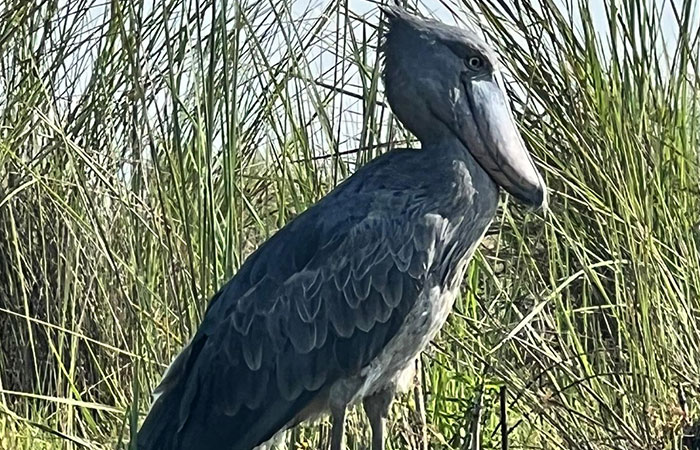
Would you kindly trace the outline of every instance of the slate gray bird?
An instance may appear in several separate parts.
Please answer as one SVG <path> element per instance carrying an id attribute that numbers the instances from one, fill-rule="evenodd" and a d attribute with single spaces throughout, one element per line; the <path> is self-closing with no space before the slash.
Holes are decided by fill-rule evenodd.
<path id="1" fill-rule="evenodd" d="M 452 307 L 469 260 L 495 215 L 500 187 L 528 206 L 544 207 L 547 201 L 546 186 L 523 144 L 499 81 L 500 75 L 494 51 L 474 33 L 431 20 L 419 19 L 394 6 L 385 8 L 389 28 L 383 42 L 385 93 L 396 116 L 421 142 L 420 150 L 395 149 L 368 163 L 313 206 L 283 227 L 248 258 L 234 277 L 211 299 L 205 317 L 193 338 L 175 360 L 154 393 L 155 400 L 138 436 L 138 449 L 211 449 L 248 450 L 266 442 L 279 432 L 325 411 L 332 415 L 331 450 L 342 449 L 346 406 L 362 401 L 372 429 L 372 450 L 384 449 L 384 424 L 392 398 L 416 359 L 443 324 Z"/>

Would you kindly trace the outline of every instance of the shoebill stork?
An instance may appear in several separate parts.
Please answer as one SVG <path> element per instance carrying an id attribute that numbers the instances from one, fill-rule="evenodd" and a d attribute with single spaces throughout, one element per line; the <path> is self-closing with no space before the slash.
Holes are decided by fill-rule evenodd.
<path id="1" fill-rule="evenodd" d="M 396 6 L 385 7 L 388 25 L 383 45 L 385 94 L 397 118 L 420 140 L 421 149 L 395 149 L 367 163 L 325 197 L 279 230 L 245 261 L 236 275 L 213 296 L 198 331 L 167 371 L 154 393 L 155 400 L 138 434 L 138 449 L 249 450 L 266 442 L 281 431 L 324 412 L 332 415 L 331 450 L 342 449 L 346 407 L 362 402 L 372 430 L 372 450 L 384 449 L 384 426 L 390 403 L 419 355 L 446 320 L 456 298 L 468 262 L 496 213 L 500 187 L 527 206 L 544 207 L 547 197 L 545 183 L 524 146 L 505 97 L 494 51 L 473 32 L 413 16 Z"/>

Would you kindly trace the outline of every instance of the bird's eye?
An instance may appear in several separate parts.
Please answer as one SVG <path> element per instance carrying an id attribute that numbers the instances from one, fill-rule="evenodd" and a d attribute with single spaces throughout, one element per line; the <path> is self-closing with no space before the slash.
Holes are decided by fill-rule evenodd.
<path id="1" fill-rule="evenodd" d="M 484 62 L 482 58 L 475 56 L 473 56 L 468 59 L 468 64 L 470 68 L 474 70 L 478 70 L 482 68 L 484 66 Z"/>

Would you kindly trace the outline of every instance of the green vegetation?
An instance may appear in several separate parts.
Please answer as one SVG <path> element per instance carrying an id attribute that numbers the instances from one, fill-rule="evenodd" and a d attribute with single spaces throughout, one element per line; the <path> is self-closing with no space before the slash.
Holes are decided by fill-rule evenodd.
<path id="1" fill-rule="evenodd" d="M 306 3 L 240 1 L 143 2 L 79 0 L 73 2 L 0 0 L 0 449 L 126 448 L 130 431 L 148 407 L 150 389 L 197 325 L 208 298 L 259 243 L 363 163 L 394 145 L 415 145 L 385 107 L 376 55 L 378 32 L 374 5 L 327 1 L 305 11 Z M 464 0 L 459 6 L 444 2 L 462 20 L 474 16 L 500 50 L 505 67 L 518 83 L 511 93 L 523 133 L 551 188 L 551 213 L 544 217 L 524 211 L 506 199 L 465 280 L 464 294 L 444 331 L 423 359 L 419 388 L 395 404 L 390 426 L 393 449 L 417 447 L 425 435 L 432 448 L 468 448 L 479 433 L 483 448 L 500 448 L 498 389 L 506 387 L 511 448 L 681 448 L 684 432 L 693 433 L 700 416 L 700 114 L 698 68 L 700 46 L 693 0 L 668 1 L 666 19 L 678 32 L 678 41 L 663 38 L 659 10 L 650 2 L 619 0 L 605 12 L 608 34 L 596 34 L 587 1 L 567 9 L 550 0 Z M 328 437 L 329 423 L 323 422 L 289 433 L 297 448 L 315 448 Z M 362 414 L 351 415 L 348 449 L 363 449 L 368 433 Z M 424 399 L 427 428 L 420 426 L 420 405 Z M 687 416 L 679 400 L 679 391 L 688 399 Z M 576 22 L 566 11 L 580 11 L 580 27 Z"/>

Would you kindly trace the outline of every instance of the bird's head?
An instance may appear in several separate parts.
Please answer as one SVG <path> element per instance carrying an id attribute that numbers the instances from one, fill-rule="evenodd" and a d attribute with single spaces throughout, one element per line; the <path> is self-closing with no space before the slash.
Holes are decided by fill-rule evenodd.
<path id="1" fill-rule="evenodd" d="M 530 206 L 546 208 L 547 200 L 546 186 L 523 143 L 504 93 L 496 56 L 493 50 L 475 33 L 432 20 L 418 19 L 396 6 L 382 6 L 388 20 L 388 31 L 384 37 L 383 48 L 385 62 L 384 75 L 387 97 L 396 116 L 423 144 L 438 143 L 450 134 L 457 138 L 495 182 L 516 198 Z"/>

